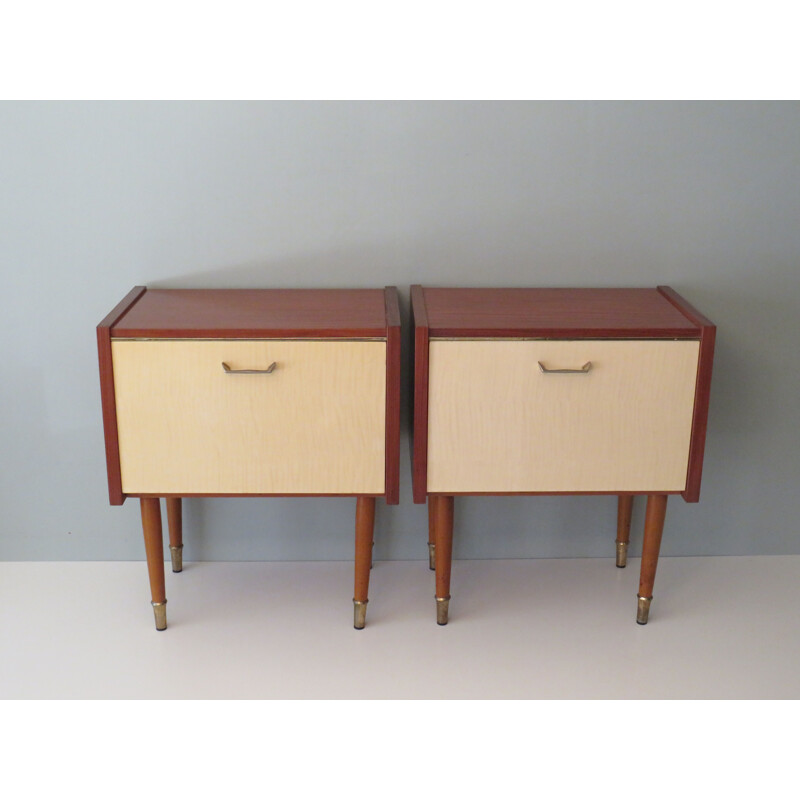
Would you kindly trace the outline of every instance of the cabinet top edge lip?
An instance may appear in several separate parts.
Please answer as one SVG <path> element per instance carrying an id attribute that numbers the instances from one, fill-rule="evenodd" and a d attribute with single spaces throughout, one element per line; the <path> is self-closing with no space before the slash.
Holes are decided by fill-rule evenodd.
<path id="1" fill-rule="evenodd" d="M 322 336 L 318 335 L 310 336 L 257 336 L 253 335 L 239 336 L 224 335 L 216 336 L 163 336 L 150 334 L 139 336 L 111 336 L 111 343 L 120 342 L 309 342 L 356 343 L 360 342 L 375 343 L 385 343 L 387 340 L 386 336 Z"/>
<path id="2" fill-rule="evenodd" d="M 604 338 L 700 338 L 707 320 L 669 287 L 595 288 L 529 288 L 502 287 L 484 288 L 456 287 L 452 288 L 417 286 L 419 305 L 426 309 L 425 323 L 431 338 L 455 337 Z"/>
<path id="3" fill-rule="evenodd" d="M 127 298 L 103 321 L 113 338 L 370 338 L 385 337 L 395 322 L 396 291 L 391 288 L 340 288 L 176 289 L 140 288 L 133 303 Z"/>
<path id="4" fill-rule="evenodd" d="M 596 341 L 600 342 L 661 341 L 700 342 L 700 334 L 687 335 L 683 332 L 673 335 L 659 331 L 657 335 L 630 335 L 626 334 L 604 335 L 598 335 L 594 332 L 586 335 L 571 335 L 568 331 L 554 335 L 519 334 L 519 333 L 496 335 L 492 334 L 484 335 L 431 335 L 429 342 L 485 342 L 489 341 L 506 342 L 514 341 L 549 342 L 563 342 L 572 341 L 577 342 Z"/>

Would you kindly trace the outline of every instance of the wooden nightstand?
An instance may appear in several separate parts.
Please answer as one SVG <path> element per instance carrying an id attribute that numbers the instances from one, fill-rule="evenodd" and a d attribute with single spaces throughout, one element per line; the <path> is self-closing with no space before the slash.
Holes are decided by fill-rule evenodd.
<path id="1" fill-rule="evenodd" d="M 365 627 L 376 496 L 391 504 L 399 503 L 399 464 L 400 316 L 396 289 L 368 290 L 151 290 L 136 286 L 97 328 L 110 503 L 119 506 L 127 496 L 140 498 L 146 551 L 157 630 L 166 629 L 165 589 L 160 497 L 166 498 L 173 572 L 182 571 L 181 497 L 219 496 L 356 496 L 356 527 L 354 616 L 356 629 Z"/>
<path id="2" fill-rule="evenodd" d="M 413 414 L 413 491 L 415 503 L 429 502 L 429 551 L 431 568 L 436 570 L 437 622 L 447 624 L 449 607 L 454 496 L 518 494 L 618 494 L 617 566 L 625 567 L 633 496 L 648 495 L 636 622 L 647 623 L 668 495 L 679 494 L 689 503 L 699 499 L 715 333 L 715 326 L 669 287 L 650 289 L 454 289 L 413 287 L 412 294 L 415 352 Z"/>

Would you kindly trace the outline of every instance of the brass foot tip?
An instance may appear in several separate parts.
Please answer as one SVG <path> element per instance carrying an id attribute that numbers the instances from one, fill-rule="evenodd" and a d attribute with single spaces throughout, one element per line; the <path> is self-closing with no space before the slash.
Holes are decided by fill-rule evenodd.
<path id="1" fill-rule="evenodd" d="M 167 626 L 166 611 L 166 600 L 159 602 L 153 602 L 151 603 L 154 613 L 156 630 L 163 631 L 161 630 L 166 630 Z"/>
<path id="2" fill-rule="evenodd" d="M 182 572 L 182 556 L 183 544 L 176 546 L 170 546 L 170 550 L 172 565 L 172 570 L 174 573 L 178 573 Z"/>
<path id="3" fill-rule="evenodd" d="M 625 568 L 627 561 L 627 557 L 628 543 L 624 542 L 616 542 L 616 566 L 619 568 Z"/>
<path id="4" fill-rule="evenodd" d="M 354 599 L 354 628 L 358 630 L 365 628 L 367 605 L 368 601 L 358 601 Z"/>
<path id="5" fill-rule="evenodd" d="M 428 543 L 429 557 L 429 569 L 435 572 L 435 543 Z"/>
<path id="6" fill-rule="evenodd" d="M 442 625 L 446 625 L 448 622 L 450 596 L 445 597 L 436 597 L 437 619 L 437 624 Z"/>
<path id="7" fill-rule="evenodd" d="M 644 597 L 639 595 L 638 598 L 637 619 L 636 620 L 638 624 L 644 625 L 648 622 L 650 606 L 653 597 Z"/>

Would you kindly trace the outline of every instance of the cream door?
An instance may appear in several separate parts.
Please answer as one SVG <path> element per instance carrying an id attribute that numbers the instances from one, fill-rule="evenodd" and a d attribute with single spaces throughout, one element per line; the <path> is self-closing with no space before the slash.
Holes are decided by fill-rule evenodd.
<path id="1" fill-rule="evenodd" d="M 133 494 L 168 494 L 353 493 L 376 494 L 384 493 L 386 344 L 382 341 L 114 340 L 112 350 L 123 492 Z M 223 362 L 232 370 L 264 370 L 274 362 L 272 373 L 225 373 Z"/>
<path id="2" fill-rule="evenodd" d="M 678 491 L 685 489 L 699 350 L 699 341 L 646 340 L 622 341 L 600 340 L 558 341 L 518 340 L 430 340 L 428 490 L 432 492 L 529 492 Z M 578 369 L 591 361 L 588 373 L 542 373 L 538 361 L 548 369 Z"/>

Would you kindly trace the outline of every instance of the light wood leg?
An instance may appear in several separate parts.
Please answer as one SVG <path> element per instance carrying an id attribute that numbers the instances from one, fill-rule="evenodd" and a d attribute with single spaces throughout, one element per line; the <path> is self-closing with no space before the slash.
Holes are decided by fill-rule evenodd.
<path id="1" fill-rule="evenodd" d="M 647 624 L 658 560 L 665 516 L 667 500 L 667 495 L 649 495 L 646 508 L 642 558 L 638 599 L 637 620 L 638 624 Z"/>
<path id="2" fill-rule="evenodd" d="M 435 521 L 434 517 L 435 511 L 435 497 L 428 497 L 428 501 L 427 505 L 428 511 L 428 541 L 429 563 L 429 569 L 435 572 Z"/>
<path id="3" fill-rule="evenodd" d="M 617 532 L 616 545 L 616 566 L 619 568 L 625 568 L 627 561 L 627 554 L 630 536 L 631 521 L 633 502 L 633 495 L 618 495 L 618 504 Z"/>
<path id="4" fill-rule="evenodd" d="M 439 496 L 429 499 L 434 500 L 434 516 L 436 561 L 435 565 L 436 579 L 437 624 L 446 625 L 448 621 L 449 609 L 452 550 L 454 497 L 450 496 Z"/>
<path id="5" fill-rule="evenodd" d="M 172 564 L 172 571 L 179 574 L 182 570 L 182 552 L 183 548 L 182 535 L 182 498 L 166 498 L 166 503 L 169 533 L 169 545 Z"/>
<path id="6" fill-rule="evenodd" d="M 375 512 L 375 498 L 358 496 L 356 504 L 355 542 L 355 569 L 354 602 L 354 628 L 363 629 L 365 625 L 371 563 Z"/>
<path id="7" fill-rule="evenodd" d="M 167 626 L 166 617 L 166 605 L 164 563 L 160 498 L 141 498 L 140 502 L 146 555 L 151 591 L 152 605 L 154 610 L 156 630 L 165 630 Z"/>

